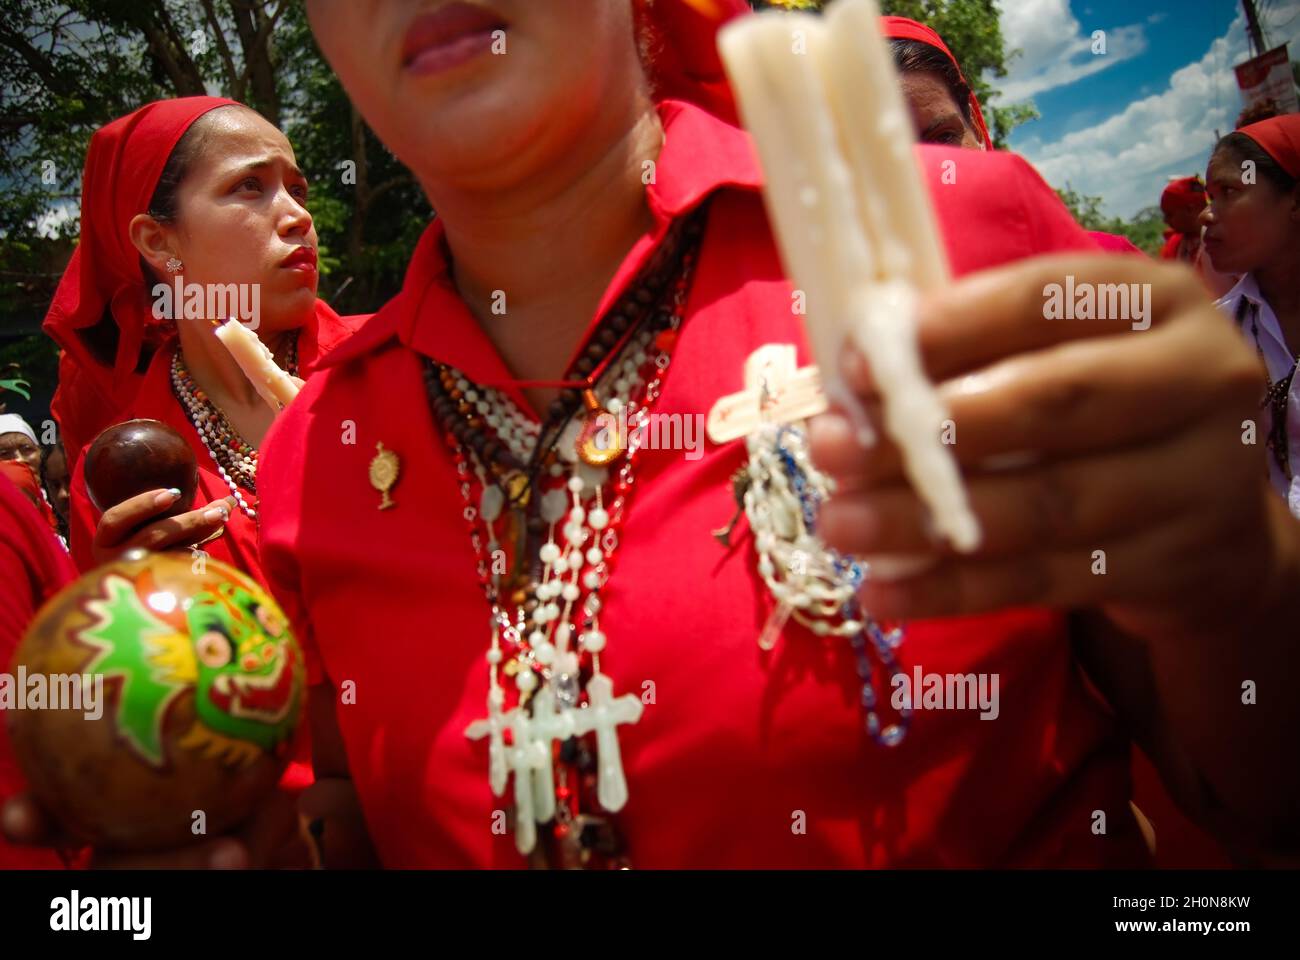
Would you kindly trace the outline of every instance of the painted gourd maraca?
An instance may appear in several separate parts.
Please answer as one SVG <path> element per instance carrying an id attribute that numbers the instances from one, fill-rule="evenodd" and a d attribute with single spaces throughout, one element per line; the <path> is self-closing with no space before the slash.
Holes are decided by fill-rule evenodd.
<path id="1" fill-rule="evenodd" d="M 124 851 L 167 849 L 222 833 L 245 821 L 275 786 L 287 762 L 305 702 L 305 674 L 301 652 L 282 612 L 261 587 L 236 569 L 211 559 L 137 551 L 88 573 L 50 599 L 31 624 L 15 656 L 10 676 L 44 676 L 52 692 L 59 677 L 82 676 L 80 709 L 10 709 L 5 712 L 13 750 L 33 792 L 69 834 L 102 849 Z"/>
<path id="2" fill-rule="evenodd" d="M 185 512 L 192 508 L 198 481 L 197 463 L 192 449 L 181 434 L 168 425 L 156 420 L 136 419 L 110 426 L 99 434 L 86 452 L 84 463 L 87 492 L 93 505 L 102 512 L 136 495 L 150 490 L 175 488 L 181 490 L 181 498 L 163 515 L 168 516 Z"/>

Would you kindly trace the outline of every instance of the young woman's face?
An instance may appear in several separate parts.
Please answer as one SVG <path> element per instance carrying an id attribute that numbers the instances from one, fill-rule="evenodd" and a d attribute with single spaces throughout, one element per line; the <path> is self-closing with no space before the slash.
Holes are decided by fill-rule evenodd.
<path id="1" fill-rule="evenodd" d="M 280 131 L 254 111 L 236 108 L 220 108 L 203 117 L 202 144 L 178 189 L 177 222 L 163 225 L 165 244 L 183 264 L 179 276 L 188 284 L 258 284 L 260 330 L 272 332 L 297 328 L 309 318 L 314 308 L 318 277 L 316 261 L 317 235 L 306 205 L 308 184 L 297 166 L 291 145 Z M 164 258 L 151 264 L 159 277 L 170 281 Z"/>
<path id="2" fill-rule="evenodd" d="M 574 147 L 624 93 L 641 80 L 634 39 L 630 0 L 308 0 L 307 10 L 317 42 L 365 119 L 398 158 L 411 168 L 426 189 L 444 180 L 487 191 L 517 175 L 548 167 Z"/>
<path id="3" fill-rule="evenodd" d="M 1204 243 L 1215 269 L 1224 273 L 1245 273 L 1267 266 L 1283 252 L 1300 242 L 1300 216 L 1295 195 L 1287 196 L 1262 177 L 1248 184 L 1241 161 L 1230 148 L 1214 153 L 1207 170 L 1206 183 L 1210 204 L 1200 216 L 1200 222 L 1205 226 Z"/>
<path id="4" fill-rule="evenodd" d="M 929 72 L 907 72 L 900 76 L 904 97 L 910 109 L 914 125 L 920 142 L 980 150 L 984 149 L 984 145 L 964 117 L 950 90 L 939 75 Z"/>

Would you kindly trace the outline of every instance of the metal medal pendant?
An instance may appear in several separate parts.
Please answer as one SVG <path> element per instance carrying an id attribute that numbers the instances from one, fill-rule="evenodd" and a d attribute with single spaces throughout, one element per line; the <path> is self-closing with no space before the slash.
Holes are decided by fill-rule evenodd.
<path id="1" fill-rule="evenodd" d="M 575 444 L 578 457 L 585 464 L 595 467 L 606 467 L 622 456 L 626 448 L 626 439 L 622 434 L 617 417 L 602 407 L 592 390 L 586 388 L 582 395 L 586 410 L 582 427 Z"/>

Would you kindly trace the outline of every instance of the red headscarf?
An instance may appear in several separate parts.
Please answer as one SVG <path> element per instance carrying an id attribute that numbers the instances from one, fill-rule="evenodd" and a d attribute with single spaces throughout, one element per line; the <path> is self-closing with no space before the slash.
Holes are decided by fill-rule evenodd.
<path id="1" fill-rule="evenodd" d="M 745 0 L 634 0 L 634 14 L 658 100 L 677 99 L 693 102 L 731 123 L 737 123 L 736 107 L 716 45 L 716 35 L 721 26 L 735 17 L 751 11 Z"/>
<path id="2" fill-rule="evenodd" d="M 1207 199 L 1204 185 L 1198 175 L 1172 180 L 1162 193 L 1160 204 L 1162 210 L 1167 216 L 1175 210 L 1184 208 L 1197 212 L 1205 207 Z"/>
<path id="3" fill-rule="evenodd" d="M 42 493 L 39 479 L 34 470 L 26 463 L 19 461 L 0 461 L 0 475 L 8 478 L 34 505 L 51 531 L 57 531 L 57 522 L 52 509 Z"/>
<path id="4" fill-rule="evenodd" d="M 887 39 L 911 40 L 920 42 L 938 50 L 950 60 L 965 84 L 966 82 L 959 63 L 939 35 L 929 27 L 911 19 L 895 16 L 885 16 L 880 19 L 881 32 Z M 993 150 L 994 146 L 978 99 L 972 90 L 968 101 L 971 114 L 977 134 L 981 137 L 987 150 Z"/>
<path id="5" fill-rule="evenodd" d="M 80 241 L 62 277 L 44 322 L 44 329 L 65 351 L 60 366 L 60 387 L 50 408 L 64 430 L 65 448 L 74 459 L 104 424 L 101 420 L 128 402 L 137 382 L 134 373 L 149 326 L 158 323 L 152 317 L 138 252 L 128 237 L 131 218 L 146 211 L 166 163 L 179 140 L 200 116 L 220 106 L 237 105 L 236 101 L 212 97 L 190 97 L 152 102 L 102 127 L 92 136 L 83 173 Z M 90 353 L 76 332 L 99 323 L 108 308 L 117 324 L 120 339 L 111 371 Z"/>
<path id="6" fill-rule="evenodd" d="M 1279 116 L 1242 127 L 1236 132 L 1244 134 L 1253 140 L 1266 152 L 1293 178 L 1300 178 L 1300 114 L 1293 113 Z"/>

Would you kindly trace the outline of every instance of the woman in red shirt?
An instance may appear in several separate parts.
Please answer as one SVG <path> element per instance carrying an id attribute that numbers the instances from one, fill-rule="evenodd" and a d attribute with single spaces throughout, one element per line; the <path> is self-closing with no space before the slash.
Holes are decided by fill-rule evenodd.
<path id="1" fill-rule="evenodd" d="M 987 539 L 977 555 L 956 558 L 935 547 L 890 443 L 865 456 L 846 421 L 832 414 L 815 424 L 813 453 L 842 483 L 817 522 L 830 542 L 863 555 L 922 555 L 906 578 L 875 565 L 859 596 L 874 616 L 909 621 L 901 648 L 881 631 L 826 638 L 789 620 L 773 645 L 766 532 L 709 536 L 733 511 L 732 475 L 747 459 L 741 443 L 705 444 L 688 425 L 744 386 L 743 363 L 761 345 L 805 342 L 762 205 L 759 172 L 747 136 L 723 120 L 711 43 L 682 44 L 664 58 L 652 26 L 692 24 L 696 5 L 520 0 L 427 9 L 379 1 L 308 6 L 317 40 L 371 124 L 417 174 L 439 215 L 416 249 L 402 292 L 339 351 L 274 427 L 264 458 L 263 563 L 310 649 L 316 773 L 341 800 L 322 814 L 327 863 L 349 799 L 358 803 L 375 850 L 385 866 L 619 865 L 676 866 L 1137 865 L 1148 857 L 1128 808 L 1127 748 L 1132 735 L 1160 743 L 1168 774 L 1209 820 L 1244 843 L 1272 844 L 1290 828 L 1298 774 L 1276 758 L 1294 747 L 1295 705 L 1284 693 L 1240 710 L 1242 678 L 1287 685 L 1295 666 L 1270 619 L 1294 614 L 1300 532 L 1272 503 L 1236 427 L 1254 402 L 1254 362 L 1184 274 L 1126 258 L 1088 258 L 1094 246 L 1028 165 L 1008 154 L 919 150 L 954 270 L 960 275 L 1050 250 L 1076 253 L 973 278 L 926 302 L 919 342 L 963 432 L 956 450 Z M 1153 329 L 1128 337 L 1129 324 L 1043 322 L 1043 286 L 1069 275 L 1080 281 L 1152 283 Z M 981 711 L 897 707 L 885 686 L 910 672 L 996 681 Z M 592 408 L 627 419 L 642 449 L 606 462 L 609 426 Z M 797 430 L 781 449 L 799 478 L 812 477 Z M 1072 646 L 1061 609 L 1087 607 L 1090 627 Z M 1110 572 L 1096 575 L 1096 549 L 1110 554 Z M 943 178 L 945 160 L 960 165 L 956 184 Z M 1081 659 L 1110 702 L 1090 689 Z M 641 432 L 652 412 L 658 439 Z"/>
<path id="2" fill-rule="evenodd" d="M 63 349 L 60 384 L 52 405 L 72 458 L 70 528 L 73 557 L 82 570 L 130 545 L 185 546 L 221 530 L 203 549 L 261 579 L 256 543 L 256 450 L 274 415 L 215 336 L 211 321 L 225 321 L 239 306 L 257 306 L 248 321 L 283 366 L 305 378 L 328 348 L 346 337 L 361 318 L 341 318 L 317 297 L 316 236 L 306 204 L 307 185 L 285 136 L 255 112 L 233 101 L 206 96 L 151 103 L 97 130 L 89 148 L 83 182 L 81 241 L 64 275 L 44 325 Z M 157 419 L 186 437 L 199 464 L 199 483 L 193 511 L 140 529 L 151 517 L 174 502 L 166 490 L 147 493 L 107 511 L 103 522 L 90 502 L 80 464 L 83 449 L 105 425 L 133 418 Z M 230 298 L 223 316 L 191 316 L 178 297 L 158 300 L 158 284 L 173 292 L 179 282 L 184 290 L 238 290 L 241 300 Z"/>

